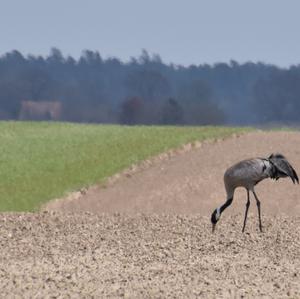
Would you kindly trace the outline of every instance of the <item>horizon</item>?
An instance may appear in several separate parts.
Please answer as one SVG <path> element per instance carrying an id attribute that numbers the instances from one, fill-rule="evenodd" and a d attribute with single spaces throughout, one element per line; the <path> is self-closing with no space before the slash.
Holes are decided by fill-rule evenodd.
<path id="1" fill-rule="evenodd" d="M 267 66 L 273 66 L 279 69 L 289 69 L 293 67 L 300 67 L 300 62 L 298 63 L 292 64 L 288 66 L 281 66 L 274 63 L 270 63 L 263 61 L 253 61 L 249 60 L 241 62 L 234 59 L 230 59 L 229 61 L 218 61 L 210 63 L 205 62 L 197 64 L 198 63 L 194 63 L 186 65 L 180 64 L 173 61 L 167 62 L 163 59 L 159 53 L 150 53 L 145 49 L 141 49 L 141 52 L 136 56 L 130 56 L 130 58 L 126 60 L 116 56 L 110 55 L 104 58 L 98 50 L 83 49 L 80 54 L 76 57 L 72 55 L 64 53 L 57 47 L 51 47 L 48 53 L 44 54 L 32 53 L 23 53 L 17 49 L 13 49 L 10 51 L 0 54 L 0 59 L 5 57 L 6 55 L 14 52 L 15 51 L 20 53 L 25 59 L 29 59 L 31 57 L 36 57 L 34 58 L 42 57 L 44 60 L 51 56 L 52 49 L 56 49 L 60 51 L 64 59 L 71 58 L 78 62 L 79 62 L 80 58 L 84 56 L 85 51 L 91 51 L 94 53 L 98 53 L 101 57 L 103 61 L 107 61 L 111 59 L 115 59 L 119 60 L 122 64 L 127 65 L 125 64 L 130 64 L 133 59 L 138 61 L 142 56 L 145 51 L 148 54 L 151 61 L 156 57 L 160 58 L 162 64 L 169 66 L 189 68 L 189 67 L 194 66 L 199 67 L 207 65 L 213 67 L 219 64 L 227 64 L 229 67 L 233 62 L 239 65 L 244 65 L 249 63 L 252 64 L 263 64 Z"/>

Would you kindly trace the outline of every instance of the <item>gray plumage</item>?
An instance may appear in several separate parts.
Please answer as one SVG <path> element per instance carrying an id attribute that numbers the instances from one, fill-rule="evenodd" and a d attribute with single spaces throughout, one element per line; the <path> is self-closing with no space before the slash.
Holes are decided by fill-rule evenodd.
<path id="1" fill-rule="evenodd" d="M 223 211 L 232 203 L 234 192 L 237 187 L 244 187 L 247 191 L 247 199 L 243 230 L 244 231 L 246 223 L 249 205 L 250 205 L 249 191 L 252 192 L 256 200 L 258 210 L 260 231 L 262 231 L 261 219 L 260 202 L 254 190 L 254 186 L 264 179 L 269 178 L 276 180 L 286 177 L 290 177 L 294 184 L 296 181 L 299 185 L 299 180 L 296 172 L 286 158 L 281 154 L 272 154 L 267 158 L 256 158 L 244 160 L 227 169 L 224 175 L 224 182 L 227 195 L 227 199 L 226 202 L 212 213 L 211 220 L 213 227 L 213 231 Z"/>

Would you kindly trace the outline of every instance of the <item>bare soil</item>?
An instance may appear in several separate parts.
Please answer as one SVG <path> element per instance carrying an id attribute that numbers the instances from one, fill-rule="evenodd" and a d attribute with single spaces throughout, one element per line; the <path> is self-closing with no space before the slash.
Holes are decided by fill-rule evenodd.
<path id="1" fill-rule="evenodd" d="M 40 213 L 0 213 L 0 297 L 7 298 L 200 298 L 300 298 L 300 187 L 287 179 L 276 182 L 265 180 L 257 186 L 256 191 L 262 203 L 263 233 L 258 232 L 256 202 L 252 202 L 246 233 L 241 233 L 246 194 L 243 189 L 237 190 L 232 206 L 224 212 L 215 233 L 211 234 L 210 215 L 213 209 L 225 201 L 225 193 L 223 183 L 223 174 L 226 168 L 242 159 L 259 156 L 265 157 L 274 152 L 282 152 L 300 174 L 300 134 L 296 132 L 256 132 L 186 149 L 177 154 L 163 155 L 133 168 L 116 177 L 105 186 L 97 186 L 71 194 L 67 199 L 51 201 Z"/>

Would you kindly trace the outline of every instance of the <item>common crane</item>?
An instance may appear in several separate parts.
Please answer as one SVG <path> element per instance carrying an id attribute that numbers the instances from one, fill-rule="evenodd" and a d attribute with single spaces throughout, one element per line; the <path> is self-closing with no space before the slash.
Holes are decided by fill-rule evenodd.
<path id="1" fill-rule="evenodd" d="M 299 185 L 299 180 L 296 172 L 286 158 L 282 154 L 276 153 L 278 154 L 272 154 L 267 158 L 254 158 L 241 161 L 227 169 L 224 175 L 224 182 L 227 195 L 227 199 L 224 204 L 214 210 L 211 216 L 212 230 L 214 232 L 216 224 L 219 220 L 221 215 L 226 208 L 230 206 L 233 200 L 234 192 L 237 187 L 244 187 L 247 191 L 247 200 L 242 233 L 245 229 L 248 211 L 250 204 L 249 190 L 253 193 L 257 205 L 260 231 L 262 232 L 261 213 L 260 202 L 254 190 L 254 186 L 264 179 L 269 178 L 276 180 L 286 177 L 290 177 L 294 184 L 296 181 Z"/>

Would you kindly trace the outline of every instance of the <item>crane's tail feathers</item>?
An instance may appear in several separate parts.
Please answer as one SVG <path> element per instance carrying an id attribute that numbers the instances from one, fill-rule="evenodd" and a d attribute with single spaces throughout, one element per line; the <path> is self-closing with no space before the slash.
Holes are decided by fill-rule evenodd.
<path id="1" fill-rule="evenodd" d="M 293 167 L 291 165 L 292 173 L 293 171 L 293 176 L 297 183 L 299 184 L 299 179 L 297 174 Z"/>
<path id="2" fill-rule="evenodd" d="M 276 168 L 275 179 L 277 179 L 281 177 L 290 177 L 294 184 L 295 184 L 296 181 L 299 185 L 299 179 L 297 174 L 295 170 L 288 161 L 282 154 L 271 154 L 268 159 L 275 167 Z"/>

